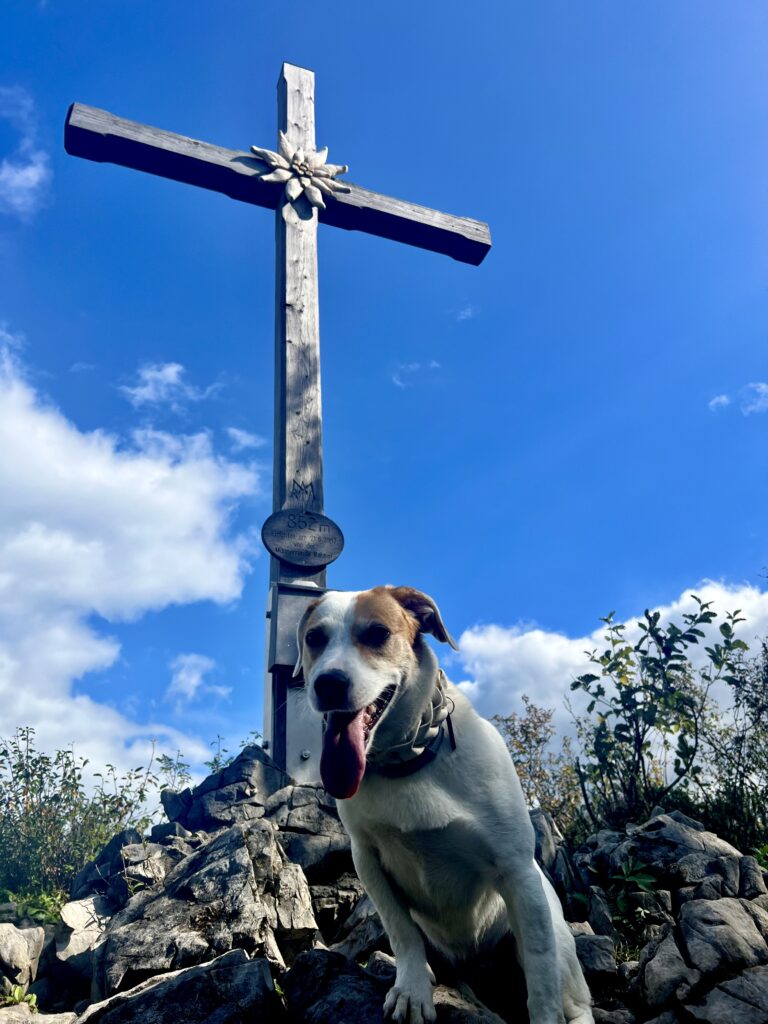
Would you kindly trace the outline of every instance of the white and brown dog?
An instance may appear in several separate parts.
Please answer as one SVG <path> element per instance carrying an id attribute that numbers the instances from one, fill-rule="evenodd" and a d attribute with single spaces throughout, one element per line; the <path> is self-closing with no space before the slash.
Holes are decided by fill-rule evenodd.
<path id="1" fill-rule="evenodd" d="M 424 937 L 454 962 L 474 954 L 513 933 L 526 979 L 530 1024 L 593 1024 L 590 997 L 557 896 L 534 862 L 534 835 L 521 788 L 504 742 L 494 727 L 476 714 L 463 694 L 446 680 L 423 633 L 455 646 L 432 599 L 413 588 L 386 586 L 362 592 L 329 592 L 308 607 L 298 626 L 299 659 L 295 674 L 303 670 L 309 704 L 326 719 L 320 773 L 326 790 L 339 800 L 338 813 L 350 836 L 355 867 L 382 920 L 396 958 L 396 980 L 386 998 L 384 1012 L 397 1021 L 413 1024 L 436 1020 L 432 994 L 433 975 L 427 961 Z"/>

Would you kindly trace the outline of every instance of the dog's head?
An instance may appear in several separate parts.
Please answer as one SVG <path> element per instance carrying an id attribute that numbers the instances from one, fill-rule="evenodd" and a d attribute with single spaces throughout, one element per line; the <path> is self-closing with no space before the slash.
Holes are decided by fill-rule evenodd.
<path id="1" fill-rule="evenodd" d="M 350 798 L 358 791 L 365 770 L 366 754 L 375 733 L 391 708 L 418 673 L 425 651 L 422 635 L 429 632 L 442 642 L 457 646 L 445 628 L 435 601 L 414 588 L 386 586 L 360 592 L 330 592 L 309 605 L 298 626 L 299 656 L 294 675 L 303 671 L 309 702 L 313 709 L 327 718 L 320 767 L 322 780 L 328 792 L 340 799 Z"/>

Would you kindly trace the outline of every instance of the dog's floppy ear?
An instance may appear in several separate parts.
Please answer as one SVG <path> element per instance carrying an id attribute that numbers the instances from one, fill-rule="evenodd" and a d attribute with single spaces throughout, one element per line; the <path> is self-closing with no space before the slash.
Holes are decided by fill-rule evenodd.
<path id="1" fill-rule="evenodd" d="M 297 630 L 297 644 L 298 654 L 296 663 L 292 674 L 294 678 L 298 677 L 302 670 L 304 631 L 308 620 L 312 612 L 319 605 L 319 600 L 313 600 L 308 605 L 298 623 Z"/>
<path id="2" fill-rule="evenodd" d="M 457 651 L 458 646 L 445 627 L 438 608 L 433 599 L 422 592 L 411 587 L 387 587 L 388 591 L 402 607 L 416 618 L 419 623 L 420 632 L 432 633 L 439 642 L 447 643 Z"/>

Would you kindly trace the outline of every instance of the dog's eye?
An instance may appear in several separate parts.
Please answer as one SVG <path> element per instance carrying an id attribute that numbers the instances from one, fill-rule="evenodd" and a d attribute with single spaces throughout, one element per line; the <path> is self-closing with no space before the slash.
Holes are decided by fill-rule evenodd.
<path id="1" fill-rule="evenodd" d="M 389 630 L 383 624 L 373 623 L 365 628 L 359 638 L 361 643 L 370 647 L 380 647 L 384 645 L 391 635 Z"/>
<path id="2" fill-rule="evenodd" d="M 327 642 L 327 637 L 323 630 L 319 629 L 310 629 L 305 636 L 305 644 L 312 649 L 318 649 L 323 647 Z"/>

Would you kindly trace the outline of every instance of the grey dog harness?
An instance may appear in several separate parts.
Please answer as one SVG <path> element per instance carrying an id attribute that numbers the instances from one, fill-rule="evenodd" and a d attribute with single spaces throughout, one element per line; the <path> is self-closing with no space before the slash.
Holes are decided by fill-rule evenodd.
<path id="1" fill-rule="evenodd" d="M 439 670 L 431 700 L 422 713 L 421 720 L 413 735 L 400 744 L 391 747 L 379 758 L 367 759 L 367 770 L 391 778 L 399 778 L 413 774 L 432 762 L 436 757 L 442 744 L 443 736 L 447 730 L 452 751 L 456 749 L 456 743 L 451 716 L 454 709 L 453 702 L 446 692 L 446 679 L 443 671 Z"/>

